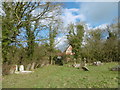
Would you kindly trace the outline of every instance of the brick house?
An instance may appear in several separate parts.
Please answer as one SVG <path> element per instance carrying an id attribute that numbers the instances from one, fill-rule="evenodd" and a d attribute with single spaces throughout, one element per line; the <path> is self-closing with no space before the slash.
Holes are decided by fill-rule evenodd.
<path id="1" fill-rule="evenodd" d="M 72 51 L 72 47 L 73 46 L 69 45 L 64 52 L 65 52 L 66 55 L 74 55 L 74 53 Z"/>

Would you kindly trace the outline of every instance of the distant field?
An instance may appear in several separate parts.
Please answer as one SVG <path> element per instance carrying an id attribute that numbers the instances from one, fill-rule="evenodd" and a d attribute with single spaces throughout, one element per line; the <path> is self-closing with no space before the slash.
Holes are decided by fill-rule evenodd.
<path id="1" fill-rule="evenodd" d="M 71 67 L 61 66 L 52 65 L 41 68 L 35 70 L 35 72 L 31 74 L 17 75 L 18 74 L 8 75 L 3 77 L 3 88 L 118 88 L 118 81 L 119 77 L 118 76 L 118 72 L 116 71 L 109 71 L 108 67 L 109 68 L 112 67 L 118 64 L 116 63 L 107 63 L 101 66 L 89 66 L 87 67 L 91 70 L 89 71 L 82 71 L 82 70 Z"/>

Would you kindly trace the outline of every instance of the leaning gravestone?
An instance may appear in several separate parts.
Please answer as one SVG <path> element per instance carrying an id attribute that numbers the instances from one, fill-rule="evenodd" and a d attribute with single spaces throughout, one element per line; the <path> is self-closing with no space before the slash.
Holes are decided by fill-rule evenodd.
<path id="1" fill-rule="evenodd" d="M 81 68 L 85 71 L 89 71 L 89 69 L 85 66 L 84 66 Z"/>
<path id="2" fill-rule="evenodd" d="M 33 62 L 31 66 L 31 70 L 35 69 L 35 64 L 37 63 Z"/>
<path id="3" fill-rule="evenodd" d="M 39 62 L 36 66 L 36 68 L 40 68 L 41 66 Z"/>
<path id="4" fill-rule="evenodd" d="M 38 68 L 39 67 L 39 63 L 38 62 L 35 66 L 35 68 Z"/>
<path id="5" fill-rule="evenodd" d="M 89 69 L 87 67 L 86 61 L 84 62 L 82 62 L 81 68 L 85 71 L 89 71 Z"/>
<path id="6" fill-rule="evenodd" d="M 45 65 L 43 62 L 40 67 L 46 66 Z"/>

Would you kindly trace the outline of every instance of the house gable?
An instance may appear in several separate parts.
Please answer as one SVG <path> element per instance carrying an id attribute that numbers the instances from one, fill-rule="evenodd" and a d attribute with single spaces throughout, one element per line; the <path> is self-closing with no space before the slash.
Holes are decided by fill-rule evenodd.
<path id="1" fill-rule="evenodd" d="M 65 49 L 65 54 L 68 55 L 73 55 L 72 50 L 72 46 L 70 44 L 66 50 Z"/>

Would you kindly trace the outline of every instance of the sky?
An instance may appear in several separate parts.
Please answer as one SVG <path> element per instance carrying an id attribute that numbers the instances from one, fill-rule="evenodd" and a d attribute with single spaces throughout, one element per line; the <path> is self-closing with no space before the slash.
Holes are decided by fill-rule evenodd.
<path id="1" fill-rule="evenodd" d="M 71 15 L 71 19 L 74 23 L 78 18 L 81 21 L 85 21 L 86 23 L 92 25 L 90 26 L 94 27 L 104 24 L 108 24 L 112 23 L 113 19 L 117 18 L 118 14 L 118 3 L 116 2 L 64 2 L 64 6 L 65 14 L 66 18 L 69 18 Z"/>

